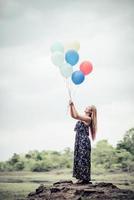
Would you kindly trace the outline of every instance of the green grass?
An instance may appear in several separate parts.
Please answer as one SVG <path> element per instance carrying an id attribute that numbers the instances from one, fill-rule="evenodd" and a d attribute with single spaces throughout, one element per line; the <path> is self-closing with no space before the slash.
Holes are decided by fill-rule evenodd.
<path id="1" fill-rule="evenodd" d="M 28 193 L 33 191 L 42 183 L 46 185 L 49 185 L 56 181 L 64 179 L 70 179 L 73 181 L 77 180 L 76 179 L 72 177 L 72 171 L 69 169 L 63 169 L 59 170 L 54 170 L 50 172 L 42 172 L 38 173 L 34 172 L 1 172 L 0 175 L 0 200 L 17 200 L 22 199 L 26 197 Z M 92 177 L 93 181 L 98 182 L 100 181 L 111 182 L 115 184 L 119 187 L 125 189 L 134 189 L 134 174 L 122 173 L 109 173 L 105 174 L 101 174 L 97 175 L 98 174 L 93 174 Z"/>
<path id="2" fill-rule="evenodd" d="M 26 196 L 30 191 L 34 191 L 39 185 L 40 184 L 28 183 L 0 183 L 0 200 L 13 200 L 17 199 L 18 200 L 26 197 Z"/>

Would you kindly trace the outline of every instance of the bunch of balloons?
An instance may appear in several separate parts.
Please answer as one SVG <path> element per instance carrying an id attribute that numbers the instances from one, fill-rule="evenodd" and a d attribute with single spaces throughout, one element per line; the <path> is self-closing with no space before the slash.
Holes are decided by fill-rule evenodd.
<path id="1" fill-rule="evenodd" d="M 61 43 L 60 42 L 56 42 L 51 46 L 51 50 L 52 54 L 51 59 L 53 64 L 59 67 L 60 72 L 63 77 L 67 78 L 71 77 L 72 82 L 77 85 L 82 83 L 85 79 L 85 76 L 89 74 L 93 69 L 92 63 L 89 61 L 85 61 L 81 62 L 80 67 L 79 65 L 79 70 L 74 71 L 73 68 L 78 62 L 79 61 L 79 57 L 78 50 L 80 49 L 80 45 L 79 42 L 75 41 L 70 43 L 65 45 L 65 46 Z"/>

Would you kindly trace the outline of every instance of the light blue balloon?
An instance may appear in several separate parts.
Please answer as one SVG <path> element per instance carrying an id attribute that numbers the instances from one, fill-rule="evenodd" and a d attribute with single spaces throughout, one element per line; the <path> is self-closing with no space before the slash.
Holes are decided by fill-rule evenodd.
<path id="1" fill-rule="evenodd" d="M 82 83 L 85 79 L 85 77 L 83 73 L 83 71 L 82 73 L 79 69 L 79 71 L 76 71 L 72 73 L 72 77 L 71 78 L 73 82 L 73 83 L 77 85 Z"/>
<path id="2" fill-rule="evenodd" d="M 52 53 L 57 52 L 62 52 L 63 54 L 64 50 L 64 45 L 63 47 L 62 43 L 58 42 L 55 42 L 53 45 L 52 43 L 51 50 Z"/>
<path id="3" fill-rule="evenodd" d="M 70 50 L 66 52 L 65 57 L 66 62 L 73 66 L 74 65 L 78 62 L 79 58 L 79 53 L 78 55 L 77 51 L 73 50 Z"/>

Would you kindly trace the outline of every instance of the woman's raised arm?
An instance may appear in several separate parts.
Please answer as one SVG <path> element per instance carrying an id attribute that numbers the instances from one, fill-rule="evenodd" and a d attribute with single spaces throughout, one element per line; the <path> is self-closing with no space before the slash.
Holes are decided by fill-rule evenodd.
<path id="1" fill-rule="evenodd" d="M 75 107 L 73 102 L 71 100 L 69 101 L 70 109 L 70 113 L 72 118 L 83 121 L 87 123 L 90 123 L 91 121 L 91 117 L 84 115 L 80 115 L 77 111 Z"/>

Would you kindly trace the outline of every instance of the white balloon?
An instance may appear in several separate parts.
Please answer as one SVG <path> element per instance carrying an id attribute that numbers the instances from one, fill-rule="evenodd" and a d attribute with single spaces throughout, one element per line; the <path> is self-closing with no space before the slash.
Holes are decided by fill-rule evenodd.
<path id="1" fill-rule="evenodd" d="M 54 42 L 56 43 L 53 43 L 50 49 L 52 53 L 56 52 L 59 51 L 57 52 L 62 52 L 63 53 L 64 52 L 64 48 L 63 44 L 59 42 Z"/>
<path id="2" fill-rule="evenodd" d="M 64 63 L 60 68 L 61 75 L 66 78 L 68 78 L 72 75 L 73 71 L 73 69 L 71 65 L 67 63 Z"/>
<path id="3" fill-rule="evenodd" d="M 54 52 L 51 57 L 52 63 L 55 65 L 60 67 L 64 62 L 64 54 L 60 52 Z"/>

